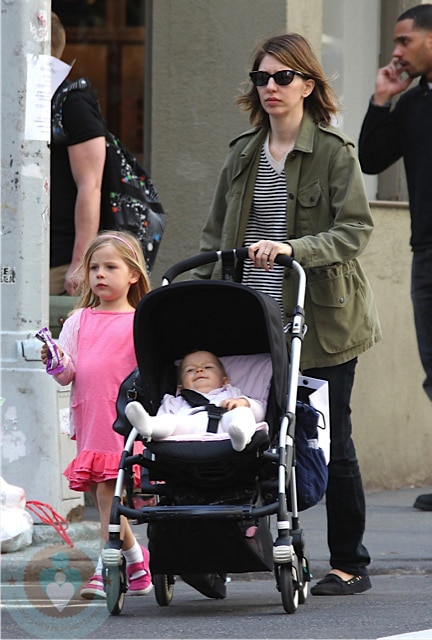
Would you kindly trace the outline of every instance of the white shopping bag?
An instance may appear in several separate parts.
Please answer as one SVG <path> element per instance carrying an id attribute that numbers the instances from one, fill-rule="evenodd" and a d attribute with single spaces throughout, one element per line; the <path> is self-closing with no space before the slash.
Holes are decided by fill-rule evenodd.
<path id="1" fill-rule="evenodd" d="M 299 375 L 298 380 L 299 399 L 304 399 L 305 395 L 310 405 L 318 411 L 320 415 L 319 419 L 318 442 L 319 447 L 323 449 L 327 464 L 329 463 L 330 457 L 330 419 L 329 404 L 328 381 L 305 376 Z"/>
<path id="2" fill-rule="evenodd" d="M 8 483 L 0 476 L 0 547 L 1 553 L 14 552 L 18 551 L 32 544 L 33 524 L 33 520 L 29 513 L 25 510 L 26 502 L 24 489 Z"/>

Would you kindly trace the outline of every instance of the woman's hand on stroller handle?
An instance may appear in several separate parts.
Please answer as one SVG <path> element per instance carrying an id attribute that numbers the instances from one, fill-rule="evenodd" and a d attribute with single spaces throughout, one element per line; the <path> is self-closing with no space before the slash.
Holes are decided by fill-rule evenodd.
<path id="1" fill-rule="evenodd" d="M 267 271 L 271 270 L 276 262 L 281 263 L 276 259 L 279 257 L 286 256 L 292 259 L 292 247 L 287 243 L 277 242 L 269 240 L 261 240 L 249 246 L 248 251 L 248 256 L 253 262 L 255 266 L 265 269 Z"/>
<path id="2" fill-rule="evenodd" d="M 216 262 L 230 256 L 230 255 L 239 260 L 243 260 L 250 257 L 250 247 L 241 247 L 228 250 L 223 250 L 203 252 L 176 263 L 169 268 L 162 277 L 163 284 L 169 284 L 179 275 L 192 270 L 198 267 Z M 289 268 L 293 268 L 292 247 L 288 244 L 262 240 L 255 244 L 265 243 L 269 246 L 278 247 L 277 252 L 273 251 L 272 260 L 273 262 Z"/>

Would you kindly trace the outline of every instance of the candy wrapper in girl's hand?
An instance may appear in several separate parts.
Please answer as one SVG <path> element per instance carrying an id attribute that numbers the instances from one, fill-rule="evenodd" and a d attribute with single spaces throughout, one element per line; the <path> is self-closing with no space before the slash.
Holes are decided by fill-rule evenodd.
<path id="1" fill-rule="evenodd" d="M 46 372 L 51 375 L 54 375 L 62 372 L 65 370 L 65 366 L 61 362 L 61 357 L 58 348 L 56 344 L 53 340 L 50 332 L 48 328 L 45 327 L 35 334 L 35 337 L 48 346 L 48 357 L 46 367 Z"/>

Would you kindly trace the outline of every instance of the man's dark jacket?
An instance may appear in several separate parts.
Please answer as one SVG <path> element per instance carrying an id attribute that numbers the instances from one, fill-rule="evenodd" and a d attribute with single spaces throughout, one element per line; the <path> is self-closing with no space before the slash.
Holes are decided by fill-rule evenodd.
<path id="1" fill-rule="evenodd" d="M 432 93 L 423 77 L 419 84 L 402 95 L 393 109 L 387 106 L 381 107 L 370 104 L 362 126 L 359 142 L 359 157 L 362 171 L 367 174 L 378 174 L 403 157 L 407 179 L 411 216 L 411 245 L 414 252 L 432 247 Z"/>

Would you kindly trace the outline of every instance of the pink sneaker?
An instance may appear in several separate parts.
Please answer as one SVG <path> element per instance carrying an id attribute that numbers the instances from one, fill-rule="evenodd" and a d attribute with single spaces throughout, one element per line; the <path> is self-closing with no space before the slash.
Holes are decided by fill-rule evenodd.
<path id="1" fill-rule="evenodd" d="M 103 579 L 101 575 L 95 574 L 89 580 L 85 587 L 82 588 L 80 592 L 80 596 L 85 599 L 91 600 L 96 599 L 106 599 L 106 595 L 103 584 Z"/>
<path id="2" fill-rule="evenodd" d="M 143 561 L 131 564 L 126 567 L 126 569 L 128 580 L 128 589 L 127 593 L 134 596 L 145 595 L 151 592 L 153 588 L 149 566 L 149 561 L 150 557 L 147 549 L 141 545 L 143 556 Z M 134 577 L 137 573 L 138 577 Z"/>

